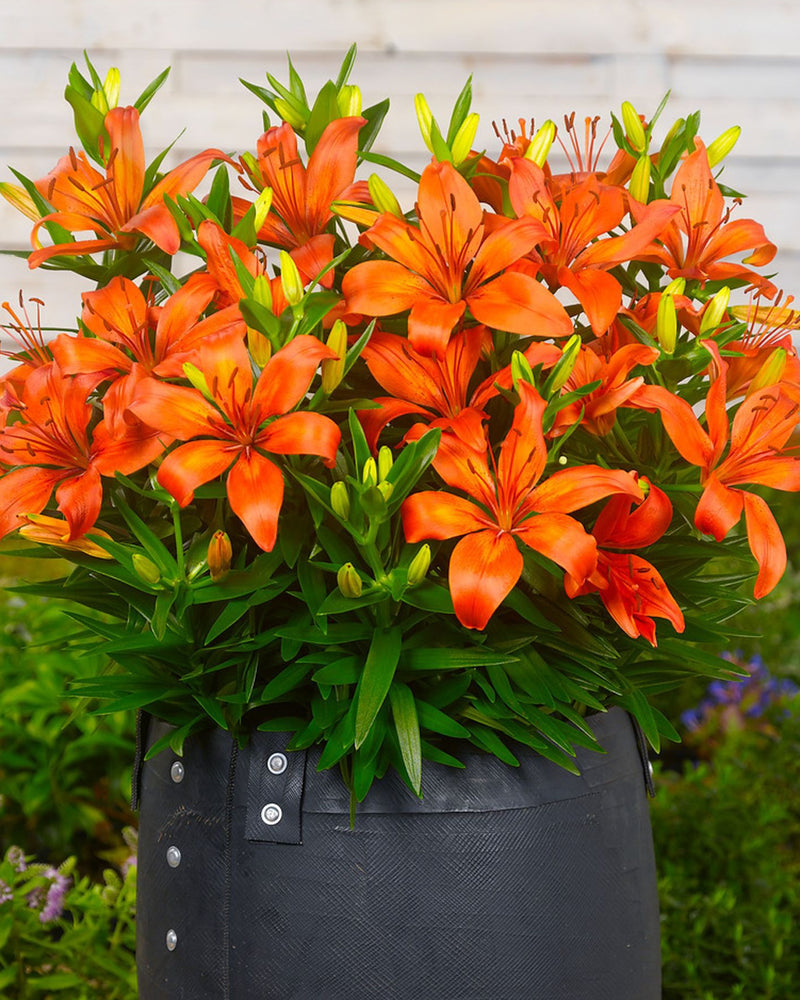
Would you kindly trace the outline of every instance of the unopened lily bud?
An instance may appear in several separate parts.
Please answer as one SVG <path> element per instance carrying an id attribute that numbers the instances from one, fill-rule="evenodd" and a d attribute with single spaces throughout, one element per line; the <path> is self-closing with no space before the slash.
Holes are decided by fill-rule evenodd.
<path id="1" fill-rule="evenodd" d="M 346 484 L 342 481 L 337 481 L 331 486 L 330 498 L 331 506 L 334 512 L 343 520 L 348 520 L 351 507 L 348 489 Z"/>
<path id="2" fill-rule="evenodd" d="M 643 153 L 647 147 L 647 139 L 644 127 L 640 118 L 633 105 L 628 101 L 622 102 L 622 119 L 626 134 L 632 148 L 638 153 Z"/>
<path id="3" fill-rule="evenodd" d="M 390 448 L 384 445 L 379 449 L 377 465 L 378 473 L 378 481 L 381 482 L 385 480 L 393 465 L 393 456 Z"/>
<path id="4" fill-rule="evenodd" d="M 261 183 L 261 174 L 256 156 L 250 152 L 248 151 L 241 154 L 241 160 L 251 178 L 256 182 Z"/>
<path id="5" fill-rule="evenodd" d="M 672 140 L 685 125 L 685 118 L 678 118 L 669 129 L 662 143 L 662 150 L 666 148 Z"/>
<path id="6" fill-rule="evenodd" d="M 348 562 L 341 566 L 337 574 L 337 583 L 340 591 L 344 597 L 351 598 L 356 598 L 360 597 L 363 589 L 363 583 L 360 576 L 352 564 Z"/>
<path id="7" fill-rule="evenodd" d="M 92 94 L 90 100 L 91 105 L 104 116 L 108 113 L 109 109 L 107 98 L 104 89 L 95 89 Z"/>
<path id="8" fill-rule="evenodd" d="M 32 198 L 24 188 L 7 182 L 2 182 L 0 185 L 0 195 L 18 211 L 33 221 L 38 221 L 40 217 L 39 213 Z"/>
<path id="9" fill-rule="evenodd" d="M 281 250 L 280 255 L 281 281 L 285 297 L 289 306 L 296 306 L 302 301 L 304 293 L 303 283 L 296 264 L 287 251 Z"/>
<path id="10" fill-rule="evenodd" d="M 384 501 L 388 501 L 393 493 L 394 491 L 394 485 L 386 481 L 382 481 L 377 484 L 376 488 L 382 497 Z"/>
<path id="11" fill-rule="evenodd" d="M 537 131 L 531 140 L 525 152 L 524 157 L 542 167 L 543 167 L 555 139 L 557 130 L 553 121 L 548 119 L 543 124 Z"/>
<path id="12" fill-rule="evenodd" d="M 716 329 L 722 321 L 725 315 L 730 299 L 730 288 L 726 286 L 717 292 L 707 304 L 702 317 L 700 327 L 700 335 L 701 337 L 707 333 Z"/>
<path id="13" fill-rule="evenodd" d="M 370 457 L 365 462 L 362 471 L 362 481 L 365 485 L 374 486 L 377 482 L 377 466 L 374 458 Z"/>
<path id="14" fill-rule="evenodd" d="M 459 165 L 466 159 L 472 148 L 476 135 L 479 122 L 479 115 L 474 112 L 468 115 L 458 130 L 452 142 L 451 149 L 454 164 Z"/>
<path id="15" fill-rule="evenodd" d="M 118 106 L 121 86 L 121 77 L 119 68 L 115 67 L 111 67 L 108 71 L 103 85 L 103 89 L 109 110 Z"/>
<path id="16" fill-rule="evenodd" d="M 409 588 L 419 584 L 425 579 L 431 564 L 431 547 L 426 543 L 419 550 L 414 556 L 409 565 L 407 575 L 407 581 Z"/>
<path id="17" fill-rule="evenodd" d="M 259 331 L 251 327 L 247 327 L 247 343 L 249 353 L 252 359 L 259 368 L 263 369 L 271 357 L 272 351 L 272 345 L 267 337 Z"/>
<path id="18" fill-rule="evenodd" d="M 339 113 L 342 117 L 355 117 L 361 115 L 362 105 L 362 95 L 359 87 L 355 85 L 344 85 L 340 89 L 337 95 L 337 105 Z"/>
<path id="19" fill-rule="evenodd" d="M 213 534 L 208 546 L 207 561 L 212 582 L 218 582 L 225 578 L 230 570 L 232 558 L 232 547 L 230 539 L 226 532 L 219 530 Z"/>
<path id="20" fill-rule="evenodd" d="M 668 354 L 672 354 L 675 349 L 677 338 L 677 319 L 674 298 L 671 294 L 662 293 L 658 306 L 656 328 L 656 337 L 663 351 Z"/>
<path id="21" fill-rule="evenodd" d="M 651 162 L 649 156 L 645 154 L 640 156 L 632 172 L 629 184 L 629 193 L 632 198 L 643 204 L 647 202 L 649 195 L 649 191 L 651 168 Z"/>
<path id="22" fill-rule="evenodd" d="M 567 382 L 573 371 L 579 355 L 582 344 L 581 338 L 577 333 L 569 338 L 562 351 L 562 356 L 554 367 L 548 381 L 548 388 L 550 392 L 558 392 Z"/>
<path id="23" fill-rule="evenodd" d="M 372 174 L 368 180 L 368 187 L 371 199 L 375 207 L 379 212 L 392 214 L 399 218 L 403 217 L 402 210 L 396 197 L 384 180 L 376 174 Z"/>
<path id="24" fill-rule="evenodd" d="M 285 122 L 295 129 L 301 129 L 306 125 L 305 118 L 298 110 L 282 98 L 275 98 L 274 103 L 275 109 L 282 119 Z"/>
<path id="25" fill-rule="evenodd" d="M 266 275 L 262 274 L 255 277 L 253 285 L 253 297 L 256 302 L 272 312 L 273 307 L 273 298 L 270 280 Z"/>
<path id="26" fill-rule="evenodd" d="M 783 348 L 775 348 L 751 381 L 746 393 L 747 397 L 765 388 L 780 382 L 783 377 L 787 360 L 787 351 Z"/>
<path id="27" fill-rule="evenodd" d="M 273 190 L 269 187 L 265 187 L 258 195 L 254 203 L 254 218 L 253 222 L 256 233 L 261 229 L 269 213 L 272 204 L 273 196 Z"/>
<path id="28" fill-rule="evenodd" d="M 336 353 L 336 358 L 324 358 L 321 363 L 321 384 L 323 392 L 327 395 L 331 394 L 341 382 L 344 374 L 347 346 L 347 328 L 343 321 L 336 320 L 331 329 L 326 342 L 328 347 Z"/>
<path id="29" fill-rule="evenodd" d="M 530 363 L 521 351 L 514 351 L 512 355 L 511 364 L 512 383 L 515 390 L 518 391 L 519 382 L 523 381 L 533 385 L 535 381 Z"/>
<path id="30" fill-rule="evenodd" d="M 683 295 L 686 285 L 686 279 L 682 277 L 674 278 L 663 290 L 663 294 L 670 295 Z"/>
<path id="31" fill-rule="evenodd" d="M 214 398 L 205 376 L 202 371 L 193 364 L 189 362 L 185 362 L 182 367 L 184 375 L 188 379 L 192 386 L 202 393 L 205 398 L 211 402 Z"/>
<path id="32" fill-rule="evenodd" d="M 741 126 L 731 126 L 717 137 L 706 149 L 709 167 L 712 168 L 721 162 L 732 150 L 736 144 L 741 134 Z"/>
<path id="33" fill-rule="evenodd" d="M 134 570 L 139 578 L 144 582 L 152 586 L 158 584 L 161 579 L 161 572 L 155 563 L 146 556 L 140 553 L 134 553 L 132 557 L 132 563 Z"/>
<path id="34" fill-rule="evenodd" d="M 433 117 L 431 110 L 423 94 L 421 93 L 415 95 L 414 102 L 415 110 L 418 122 L 424 143 L 431 153 L 434 151 L 431 137 L 432 133 Z"/>

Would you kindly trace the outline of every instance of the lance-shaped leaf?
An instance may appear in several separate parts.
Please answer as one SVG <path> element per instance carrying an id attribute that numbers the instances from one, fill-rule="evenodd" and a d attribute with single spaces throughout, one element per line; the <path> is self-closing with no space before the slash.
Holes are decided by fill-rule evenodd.
<path id="1" fill-rule="evenodd" d="M 357 749 L 363 744 L 386 698 L 392 683 L 402 648 L 402 633 L 398 626 L 386 629 L 378 629 L 374 632 L 357 692 L 356 738 L 355 745 Z"/>

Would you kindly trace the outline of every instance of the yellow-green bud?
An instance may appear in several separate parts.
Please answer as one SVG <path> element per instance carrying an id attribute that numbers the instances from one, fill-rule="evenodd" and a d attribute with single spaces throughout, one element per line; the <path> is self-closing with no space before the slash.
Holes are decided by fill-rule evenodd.
<path id="1" fill-rule="evenodd" d="M 517 392 L 519 383 L 523 381 L 533 385 L 535 380 L 533 374 L 529 361 L 521 351 L 514 351 L 511 360 L 512 385 Z"/>
<path id="2" fill-rule="evenodd" d="M 271 343 L 267 337 L 259 331 L 251 327 L 247 327 L 247 343 L 249 352 L 252 359 L 259 368 L 263 369 L 271 357 L 272 349 Z"/>
<path id="3" fill-rule="evenodd" d="M 741 128 L 739 125 L 730 127 L 718 136 L 707 148 L 708 166 L 712 168 L 721 162 L 732 150 L 736 144 L 741 134 Z"/>
<path id="4" fill-rule="evenodd" d="M 104 116 L 108 113 L 109 109 L 107 98 L 104 89 L 95 89 L 92 94 L 90 100 L 91 105 Z"/>
<path id="5" fill-rule="evenodd" d="M 241 158 L 242 162 L 246 168 L 248 173 L 253 181 L 260 184 L 262 181 L 261 174 L 256 156 L 250 152 L 247 151 L 241 154 Z"/>
<path id="6" fill-rule="evenodd" d="M 361 596 L 363 585 L 362 579 L 352 564 L 348 562 L 341 566 L 337 574 L 337 583 L 340 591 L 345 598 L 357 598 Z"/>
<path id="7" fill-rule="evenodd" d="M 750 383 L 745 396 L 749 396 L 767 387 L 780 382 L 783 377 L 787 360 L 787 351 L 783 348 L 776 348 L 770 354 Z"/>
<path id="8" fill-rule="evenodd" d="M 672 140 L 685 125 L 685 118 L 678 118 L 669 129 L 662 143 L 661 150 L 665 149 Z"/>
<path id="9" fill-rule="evenodd" d="M 370 457 L 365 462 L 362 471 L 362 481 L 365 485 L 374 486 L 377 482 L 377 466 L 374 458 Z"/>
<path id="10" fill-rule="evenodd" d="M 272 312 L 273 307 L 273 299 L 270 280 L 267 275 L 262 274 L 255 277 L 253 287 L 253 297 L 256 302 Z"/>
<path id="11" fill-rule="evenodd" d="M 458 130 L 453 140 L 451 147 L 451 152 L 454 164 L 459 165 L 466 159 L 472 148 L 476 135 L 479 122 L 479 115 L 473 112 L 468 115 Z"/>
<path id="12" fill-rule="evenodd" d="M 287 251 L 281 249 L 280 257 L 281 281 L 285 297 L 290 306 L 296 306 L 302 301 L 304 294 L 303 282 L 296 264 Z"/>
<path id="13" fill-rule="evenodd" d="M 716 329 L 722 321 L 727 309 L 730 298 L 730 288 L 725 286 L 716 293 L 708 303 L 703 313 L 700 326 L 700 337 Z"/>
<path id="14" fill-rule="evenodd" d="M 347 347 L 347 328 L 343 321 L 337 319 L 331 328 L 326 342 L 328 347 L 336 353 L 336 358 L 324 358 L 321 363 L 321 385 L 324 393 L 329 396 L 341 382 L 344 375 Z"/>
<path id="15" fill-rule="evenodd" d="M 415 110 L 419 126 L 424 143 L 431 153 L 434 151 L 431 137 L 433 121 L 433 116 L 430 108 L 423 94 L 418 92 L 414 99 Z"/>
<path id="16" fill-rule="evenodd" d="M 375 207 L 379 212 L 392 214 L 399 218 L 403 217 L 402 210 L 396 197 L 384 180 L 376 174 L 372 174 L 368 180 L 368 187 L 371 199 Z"/>
<path id="17" fill-rule="evenodd" d="M 430 547 L 426 542 L 418 551 L 412 559 L 409 565 L 407 575 L 407 582 L 409 587 L 415 586 L 421 583 L 425 578 L 428 572 L 431 562 L 431 551 Z"/>
<path id="18" fill-rule="evenodd" d="M 134 553 L 132 556 L 132 563 L 134 570 L 139 578 L 147 584 L 153 586 L 159 583 L 161 579 L 161 572 L 155 563 L 146 556 L 140 553 Z"/>
<path id="19" fill-rule="evenodd" d="M 543 167 L 556 136 L 557 129 L 553 121 L 548 119 L 543 124 L 537 131 L 531 140 L 525 152 L 524 157 L 542 167 Z"/>
<path id="20" fill-rule="evenodd" d="M 114 108 L 118 105 L 120 96 L 121 82 L 120 70 L 116 67 L 111 67 L 108 71 L 103 85 L 103 89 L 108 107 L 109 109 Z"/>
<path id="21" fill-rule="evenodd" d="M 284 122 L 288 123 L 293 129 L 302 129 L 306 124 L 304 115 L 298 109 L 282 98 L 275 98 L 274 103 L 275 109 Z"/>
<path id="22" fill-rule="evenodd" d="M 382 481 L 377 484 L 376 488 L 385 501 L 389 500 L 394 491 L 394 485 L 386 481 Z"/>
<path id="23" fill-rule="evenodd" d="M 562 356 L 554 367 L 548 381 L 549 391 L 558 392 L 566 383 L 574 370 L 582 344 L 581 337 L 577 334 L 573 334 L 569 339 L 562 350 Z"/>
<path id="24" fill-rule="evenodd" d="M 381 482 L 385 480 L 393 465 L 393 457 L 391 448 L 384 445 L 379 449 L 377 466 L 378 470 L 378 481 Z"/>
<path id="25" fill-rule="evenodd" d="M 672 354 L 675 349 L 677 338 L 677 319 L 674 298 L 671 294 L 662 293 L 658 306 L 656 328 L 656 337 L 663 351 L 668 354 Z"/>
<path id="26" fill-rule="evenodd" d="M 182 367 L 183 373 L 195 389 L 196 388 L 208 401 L 213 401 L 214 398 L 205 376 L 202 371 L 193 364 L 189 362 L 185 362 Z"/>
<path id="27" fill-rule="evenodd" d="M 349 517 L 351 507 L 348 489 L 346 484 L 342 481 L 337 481 L 331 486 L 330 499 L 331 507 L 338 517 L 346 521 Z"/>
<path id="28" fill-rule="evenodd" d="M 643 153 L 647 147 L 647 139 L 644 127 L 639 116 L 631 102 L 625 100 L 622 104 L 622 118 L 627 137 L 633 149 L 638 153 Z"/>
<path id="29" fill-rule="evenodd" d="M 337 95 L 337 105 L 339 113 L 342 117 L 353 117 L 361 115 L 362 107 L 362 95 L 359 87 L 355 85 L 344 85 L 340 89 Z"/>
<path id="30" fill-rule="evenodd" d="M 632 198 L 641 203 L 646 203 L 649 196 L 649 191 L 651 168 L 651 162 L 649 156 L 645 154 L 640 156 L 633 170 L 629 184 L 629 193 Z"/>
<path id="31" fill-rule="evenodd" d="M 663 294 L 670 295 L 683 295 L 686 285 L 686 279 L 682 277 L 674 278 L 663 290 Z"/>
<path id="32" fill-rule="evenodd" d="M 266 187 L 260 191 L 254 203 L 254 218 L 253 222 L 255 231 L 257 234 L 265 222 L 271 208 L 273 197 L 273 192 L 271 187 Z"/>
<path id="33" fill-rule="evenodd" d="M 232 545 L 229 537 L 226 532 L 219 530 L 213 534 L 208 546 L 207 560 L 212 582 L 218 582 L 225 578 L 230 570 L 232 559 Z"/>
<path id="34" fill-rule="evenodd" d="M 22 187 L 3 181 L 0 185 L 0 194 L 10 205 L 33 221 L 36 221 L 41 217 L 30 195 Z"/>

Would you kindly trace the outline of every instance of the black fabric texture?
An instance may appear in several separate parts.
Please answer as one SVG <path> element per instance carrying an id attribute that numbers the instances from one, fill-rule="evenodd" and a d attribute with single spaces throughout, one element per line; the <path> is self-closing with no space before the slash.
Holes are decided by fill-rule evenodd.
<path id="1" fill-rule="evenodd" d="M 464 771 L 425 763 L 421 801 L 395 776 L 388 776 L 371 791 L 350 828 L 349 796 L 336 771 L 316 772 L 317 751 L 289 754 L 286 775 L 268 776 L 263 763 L 286 739 L 259 732 L 238 755 L 227 735 L 219 730 L 186 742 L 183 781 L 174 783 L 169 772 L 175 757 L 168 750 L 145 764 L 142 771 L 138 883 L 137 962 L 141 1000 L 650 1000 L 660 998 L 659 921 L 654 860 L 642 760 L 632 721 L 621 709 L 591 719 L 606 754 L 578 750 L 579 776 L 574 776 L 531 752 L 519 751 L 520 768 L 510 768 L 488 755 L 468 755 Z M 265 828 L 263 840 L 252 839 L 261 797 L 281 806 L 287 825 L 286 842 L 276 842 L 284 819 Z M 182 862 L 172 869 L 165 858 L 169 846 L 179 847 Z M 161 722 L 150 723 L 150 744 L 168 730 Z M 177 935 L 177 947 L 168 951 L 165 937 L 171 928 Z"/>

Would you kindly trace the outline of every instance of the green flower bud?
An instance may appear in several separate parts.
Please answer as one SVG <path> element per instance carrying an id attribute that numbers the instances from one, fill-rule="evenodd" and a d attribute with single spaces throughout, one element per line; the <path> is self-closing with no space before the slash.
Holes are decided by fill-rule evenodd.
<path id="1" fill-rule="evenodd" d="M 377 466 L 374 458 L 370 457 L 365 462 L 362 471 L 362 482 L 366 485 L 373 486 L 378 482 Z"/>
<path id="2" fill-rule="evenodd" d="M 273 192 L 271 187 L 266 187 L 260 191 L 254 203 L 254 229 L 257 234 L 265 222 L 271 208 L 273 197 Z"/>
<path id="3" fill-rule="evenodd" d="M 356 598 L 360 597 L 363 589 L 363 583 L 360 576 L 352 564 L 348 562 L 341 566 L 337 574 L 337 584 L 342 595 L 347 598 Z"/>
<path id="4" fill-rule="evenodd" d="M 371 199 L 376 209 L 380 212 L 392 214 L 399 218 L 404 217 L 399 203 L 396 197 L 384 180 L 376 174 L 371 174 L 368 180 L 368 187 Z"/>
<path id="5" fill-rule="evenodd" d="M 139 578 L 148 585 L 154 586 L 160 582 L 161 578 L 161 572 L 154 562 L 144 555 L 140 553 L 134 553 L 132 557 L 132 563 L 134 570 Z"/>
<path id="6" fill-rule="evenodd" d="M 208 546 L 207 560 L 212 582 L 218 582 L 225 578 L 230 570 L 232 559 L 232 547 L 230 539 L 226 532 L 219 530 L 213 534 Z"/>
<path id="7" fill-rule="evenodd" d="M 377 466 L 378 470 L 378 481 L 381 482 L 385 480 L 393 465 L 393 457 L 391 448 L 387 446 L 383 446 L 379 449 Z"/>
<path id="8" fill-rule="evenodd" d="M 414 556 L 409 565 L 407 575 L 407 582 L 409 587 L 415 586 L 421 583 L 425 578 L 428 572 L 431 562 L 431 551 L 430 547 L 426 542 L 418 551 Z"/>
<path id="9" fill-rule="evenodd" d="M 577 334 L 573 334 L 569 339 L 562 350 L 562 356 L 554 367 L 552 372 L 548 379 L 547 385 L 549 393 L 558 392 L 567 382 L 573 371 L 579 355 L 582 344 L 581 337 Z"/>
<path id="10" fill-rule="evenodd" d="M 351 506 L 347 485 L 342 481 L 337 481 L 331 486 L 330 500 L 332 509 L 343 521 L 349 518 Z"/>
<path id="11" fill-rule="evenodd" d="M 337 105 L 339 113 L 342 117 L 353 117 L 361 115 L 362 107 L 362 95 L 359 87 L 355 85 L 343 85 L 337 95 Z"/>
<path id="12" fill-rule="evenodd" d="M 33 221 L 38 221 L 40 215 L 38 210 L 30 195 L 20 186 L 7 182 L 2 182 L 0 185 L 0 194 L 10 205 Z"/>
<path id="13" fill-rule="evenodd" d="M 347 347 L 347 328 L 343 321 L 336 320 L 331 329 L 326 342 L 328 347 L 336 352 L 337 357 L 323 359 L 321 363 L 321 384 L 323 392 L 327 395 L 331 394 L 341 382 L 344 375 Z"/>
<path id="14" fill-rule="evenodd" d="M 207 400 L 212 401 L 214 398 L 205 376 L 203 372 L 193 364 L 189 362 L 185 362 L 182 367 L 183 373 L 193 387 L 200 391 Z"/>
<path id="15" fill-rule="evenodd" d="M 431 137 L 432 133 L 433 117 L 432 113 L 427 101 L 422 93 L 418 93 L 414 99 L 415 110 L 422 137 L 425 144 L 429 151 L 433 153 L 433 146 Z"/>
<path id="16" fill-rule="evenodd" d="M 305 117 L 298 109 L 282 98 L 279 97 L 274 99 L 274 105 L 275 109 L 284 122 L 288 123 L 293 129 L 303 129 L 306 123 Z"/>
<path id="17" fill-rule="evenodd" d="M 518 391 L 519 382 L 523 381 L 533 385 L 534 383 L 534 376 L 530 364 L 524 354 L 520 351 L 514 351 L 512 355 L 511 364 L 512 383 L 515 391 Z"/>
<path id="18" fill-rule="evenodd" d="M 451 149 L 454 164 L 459 165 L 466 159 L 472 148 L 476 135 L 479 122 L 479 115 L 473 112 L 468 115 L 458 130 L 452 142 Z"/>
<path id="19" fill-rule="evenodd" d="M 103 85 L 103 89 L 109 110 L 118 106 L 121 86 L 121 79 L 120 70 L 115 67 L 111 67 L 108 71 Z"/>
<path id="20" fill-rule="evenodd" d="M 656 337 L 663 351 L 668 354 L 672 354 L 675 349 L 677 338 L 677 319 L 674 298 L 671 294 L 662 293 L 658 306 L 656 328 Z"/>
<path id="21" fill-rule="evenodd" d="M 741 134 L 741 126 L 732 126 L 719 135 L 707 148 L 708 166 L 712 168 L 721 162 L 732 150 L 736 144 Z"/>
<path id="22" fill-rule="evenodd" d="M 273 299 L 270 280 L 265 273 L 254 277 L 253 290 L 253 296 L 254 300 L 272 312 L 273 306 Z"/>
<path id="23" fill-rule="evenodd" d="M 272 345 L 268 338 L 261 332 L 251 327 L 247 327 L 247 343 L 249 352 L 252 359 L 259 368 L 263 369 L 271 357 L 272 349 Z"/>
<path id="24" fill-rule="evenodd" d="M 647 139 L 644 127 L 639 116 L 634 107 L 630 102 L 626 101 L 622 103 L 622 118 L 627 137 L 633 149 L 638 153 L 643 153 L 647 147 Z"/>
<path id="25" fill-rule="evenodd" d="M 686 285 L 686 279 L 682 277 L 674 278 L 664 289 L 664 294 L 673 295 L 683 295 Z"/>
<path id="26" fill-rule="evenodd" d="M 296 264 L 287 251 L 281 250 L 280 255 L 281 281 L 285 297 L 290 306 L 296 306 L 302 301 L 304 294 L 303 282 Z"/>
<path id="27" fill-rule="evenodd" d="M 394 490 L 393 484 L 385 481 L 377 483 L 376 488 L 385 501 L 389 500 Z"/>
<path id="28" fill-rule="evenodd" d="M 729 303 L 731 291 L 729 287 L 725 286 L 717 292 L 707 304 L 702 316 L 700 328 L 700 335 L 701 337 L 717 328 L 721 323 L 724 317 Z"/>
<path id="29" fill-rule="evenodd" d="M 547 119 L 537 131 L 531 140 L 525 152 L 524 157 L 542 167 L 543 167 L 555 139 L 557 131 L 554 121 Z"/>
<path id="30" fill-rule="evenodd" d="M 647 202 L 649 195 L 649 191 L 651 168 L 651 162 L 649 156 L 643 154 L 638 160 L 633 170 L 629 184 L 629 193 L 632 198 L 643 204 Z"/>
<path id="31" fill-rule="evenodd" d="M 775 348 L 751 381 L 746 393 L 747 397 L 765 388 L 781 381 L 785 371 L 787 359 L 787 351 L 783 348 Z"/>

